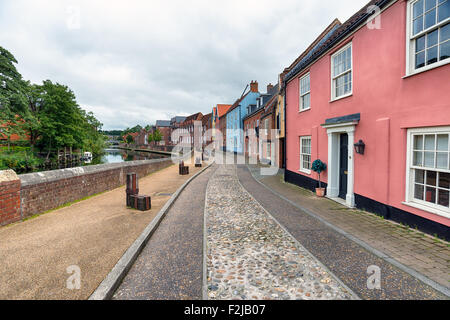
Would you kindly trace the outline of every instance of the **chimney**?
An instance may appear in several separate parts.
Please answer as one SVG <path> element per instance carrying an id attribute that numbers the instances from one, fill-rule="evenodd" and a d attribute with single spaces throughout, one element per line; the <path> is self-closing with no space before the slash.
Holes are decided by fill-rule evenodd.
<path id="1" fill-rule="evenodd" d="M 258 82 L 256 81 L 251 81 L 250 86 L 250 91 L 253 92 L 257 93 L 258 91 Z"/>
<path id="2" fill-rule="evenodd" d="M 272 90 L 274 86 L 270 83 L 267 85 L 267 93 L 268 93 Z"/>

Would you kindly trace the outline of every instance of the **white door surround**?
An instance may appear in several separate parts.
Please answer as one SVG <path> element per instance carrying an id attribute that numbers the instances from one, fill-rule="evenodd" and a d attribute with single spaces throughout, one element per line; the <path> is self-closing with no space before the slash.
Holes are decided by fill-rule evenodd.
<path id="1" fill-rule="evenodd" d="M 327 197 L 334 199 L 339 197 L 339 190 L 340 146 L 340 134 L 347 133 L 348 137 L 348 164 L 347 187 L 347 192 L 345 202 L 346 205 L 350 207 L 355 207 L 354 184 L 354 136 L 355 128 L 358 123 L 357 121 L 353 121 L 349 122 L 332 124 L 321 125 L 327 130 L 328 140 L 328 176 Z"/>

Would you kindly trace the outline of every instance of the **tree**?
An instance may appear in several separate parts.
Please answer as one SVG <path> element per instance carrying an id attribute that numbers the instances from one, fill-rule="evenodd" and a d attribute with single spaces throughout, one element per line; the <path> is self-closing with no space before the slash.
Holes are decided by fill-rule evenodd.
<path id="1" fill-rule="evenodd" d="M 160 129 L 156 129 L 154 133 L 153 134 L 153 140 L 156 142 L 160 142 L 162 139 L 162 135 L 160 131 L 158 130 Z"/>
<path id="2" fill-rule="evenodd" d="M 327 167 L 325 163 L 323 163 L 319 158 L 312 163 L 312 167 L 311 168 L 314 172 L 318 173 L 319 181 L 319 188 L 321 188 L 321 183 L 320 176 L 321 172 L 325 171 Z"/>
<path id="3" fill-rule="evenodd" d="M 126 138 L 126 142 L 129 144 L 133 143 L 134 141 L 134 139 L 132 135 L 130 134 L 128 134 Z"/>
<path id="4" fill-rule="evenodd" d="M 150 145 L 154 140 L 154 136 L 153 133 L 149 133 L 148 136 L 148 141 Z"/>

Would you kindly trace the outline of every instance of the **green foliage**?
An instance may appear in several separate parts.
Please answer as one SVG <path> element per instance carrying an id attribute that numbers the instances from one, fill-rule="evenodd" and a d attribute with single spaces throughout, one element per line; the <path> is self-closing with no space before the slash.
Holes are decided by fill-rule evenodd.
<path id="1" fill-rule="evenodd" d="M 326 164 L 319 159 L 316 159 L 312 164 L 312 165 L 311 169 L 315 172 L 319 174 L 324 171 L 325 171 L 327 167 Z"/>
<path id="2" fill-rule="evenodd" d="M 134 126 L 136 127 L 131 128 L 127 128 L 127 129 L 123 131 L 123 135 L 127 135 L 129 133 L 133 133 L 140 132 L 143 128 L 139 125 Z"/>
<path id="3" fill-rule="evenodd" d="M 20 173 L 27 172 L 38 166 L 43 163 L 43 160 L 38 158 L 29 150 L 23 149 L 24 150 L 6 151 L 0 151 L 0 170 L 10 169 L 14 169 L 16 172 Z"/>
<path id="4" fill-rule="evenodd" d="M 40 151 L 47 153 L 47 158 L 54 152 L 61 148 L 71 147 L 76 150 L 91 151 L 95 156 L 101 154 L 106 145 L 105 137 L 101 131 L 102 125 L 95 117 L 93 113 L 81 109 L 76 100 L 74 92 L 67 86 L 47 80 L 40 85 L 24 81 L 15 68 L 16 60 L 13 55 L 0 46 L 0 124 L 7 125 L 1 128 L 4 135 L 9 139 L 14 134 L 28 138 L 31 151 L 36 152 L 35 147 Z M 9 167 L 15 160 L 15 156 L 10 155 L 7 157 L 3 155 L 3 163 L 7 162 Z M 25 159 L 31 159 L 28 154 Z"/>
<path id="5" fill-rule="evenodd" d="M 162 140 L 162 135 L 160 131 L 158 130 L 160 129 L 156 129 L 154 133 L 153 134 L 153 140 L 156 142 L 158 142 Z"/>
<path id="6" fill-rule="evenodd" d="M 316 159 L 312 164 L 311 170 L 312 170 L 317 173 L 318 173 L 319 179 L 319 188 L 321 188 L 321 183 L 320 176 L 321 172 L 325 171 L 327 167 L 327 165 L 319 159 Z"/>
<path id="7" fill-rule="evenodd" d="M 148 142 L 151 143 L 154 141 L 154 137 L 153 133 L 149 133 L 148 136 Z"/>
<path id="8" fill-rule="evenodd" d="M 133 143 L 134 141 L 134 140 L 133 136 L 129 134 L 128 136 L 127 134 L 126 141 L 128 143 Z"/>

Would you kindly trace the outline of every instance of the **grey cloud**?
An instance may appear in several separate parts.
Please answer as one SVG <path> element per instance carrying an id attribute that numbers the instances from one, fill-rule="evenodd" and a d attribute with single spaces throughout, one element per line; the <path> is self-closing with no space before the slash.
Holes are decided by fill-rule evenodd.
<path id="1" fill-rule="evenodd" d="M 123 128 L 137 124 L 144 125 L 179 114 L 187 115 L 198 111 L 209 113 L 213 105 L 219 103 L 233 103 L 250 80 L 259 80 L 261 92 L 269 82 L 275 83 L 280 72 L 294 60 L 335 17 L 343 21 L 364 5 L 368 0 L 320 1 L 302 1 L 288 0 L 278 3 L 266 0 L 231 1 L 145 1 L 119 2 L 102 0 L 92 1 L 11 0 L 0 2 L 0 44 L 12 52 L 19 61 L 18 69 L 25 78 L 37 82 L 48 79 L 66 84 L 74 90 L 82 107 L 95 113 L 107 129 Z M 80 10 L 80 29 L 70 29 L 67 25 L 71 17 L 68 10 L 71 5 Z"/>

